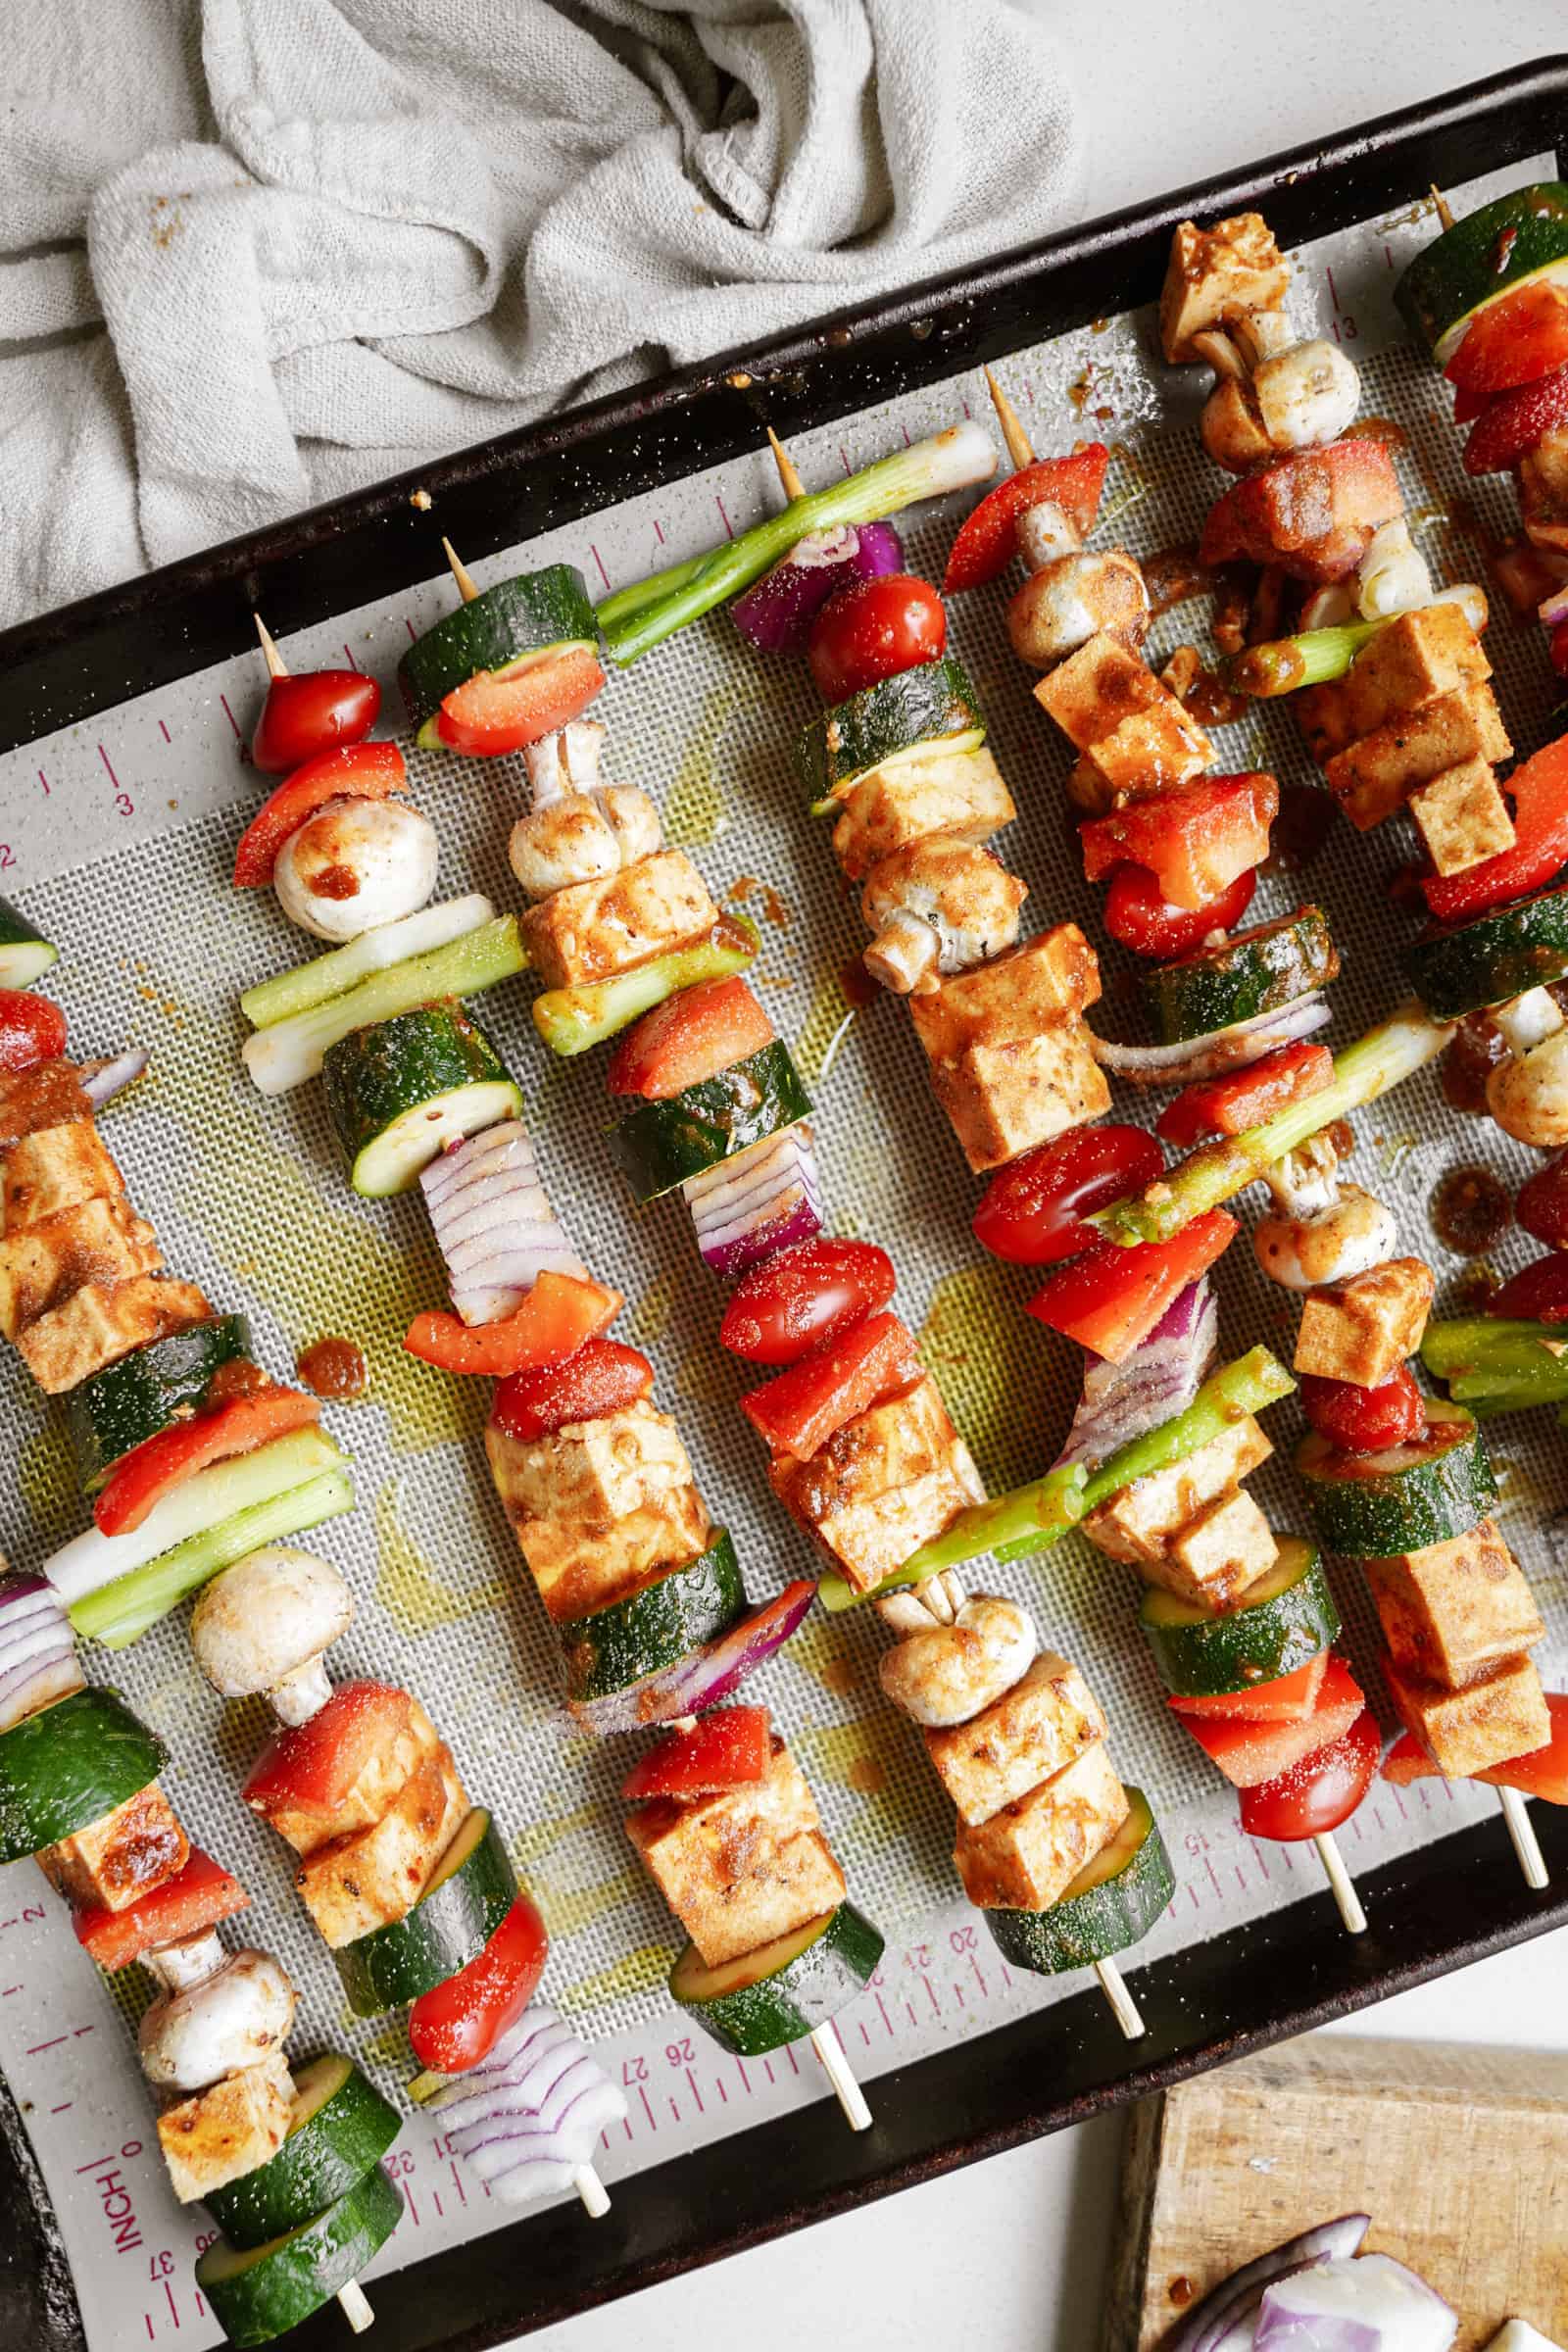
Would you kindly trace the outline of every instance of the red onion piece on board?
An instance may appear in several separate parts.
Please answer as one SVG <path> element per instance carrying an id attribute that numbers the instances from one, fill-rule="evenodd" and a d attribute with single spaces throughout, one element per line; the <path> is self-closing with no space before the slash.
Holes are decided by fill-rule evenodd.
<path id="1" fill-rule="evenodd" d="M 0 1732 L 8 1731 L 29 1715 L 83 1685 L 76 1663 L 74 1639 L 60 1598 L 46 1580 L 34 1577 L 0 1578 Z"/>
<path id="2" fill-rule="evenodd" d="M 633 1731 L 688 1714 L 697 1715 L 726 1699 L 787 1642 L 805 1619 L 816 1596 L 816 1585 L 808 1579 L 789 1585 L 777 1598 L 754 1611 L 716 1641 L 695 1649 L 676 1663 L 615 1692 L 595 1699 L 568 1702 L 572 1725 L 602 1737 Z"/>
<path id="3" fill-rule="evenodd" d="M 454 1305 L 463 1322 L 473 1326 L 513 1314 L 540 1273 L 548 1270 L 585 1278 L 587 1270 L 568 1245 L 540 1183 L 530 1140 L 521 1122 L 513 1118 L 479 1132 L 438 1157 L 421 1172 L 420 1181 L 435 1237 L 447 1268 Z"/>
<path id="4" fill-rule="evenodd" d="M 881 520 L 859 525 L 842 525 L 803 538 L 730 607 L 731 617 L 744 636 L 763 653 L 797 652 L 804 646 L 816 613 L 837 591 L 858 579 L 889 575 L 903 568 L 903 546 L 893 524 Z"/>
<path id="5" fill-rule="evenodd" d="M 802 1120 L 688 1180 L 682 1187 L 705 1263 L 725 1278 L 734 1278 L 787 1246 L 811 1238 L 823 1224 L 823 1200 L 810 1125 Z"/>
<path id="6" fill-rule="evenodd" d="M 1263 2293 L 1252 2342 L 1255 2352 L 1448 2352 L 1458 2330 L 1457 2314 L 1422 2278 L 1388 2254 L 1376 2253 L 1311 2264 L 1268 2285 Z"/>
<path id="7" fill-rule="evenodd" d="M 503 2201 L 518 2203 L 570 2190 L 576 2169 L 591 2162 L 601 2132 L 626 2116 L 625 2098 L 567 2026 L 547 2004 L 534 2002 L 475 2068 L 457 2080 L 435 2102 L 449 2145 Z"/>
<path id="8" fill-rule="evenodd" d="M 1082 1395 L 1056 1467 L 1082 1461 L 1093 1469 L 1125 1445 L 1188 1408 L 1217 1352 L 1217 1308 L 1206 1276 L 1184 1288 L 1150 1336 L 1121 1363 L 1111 1363 L 1085 1349 Z"/>
<path id="9" fill-rule="evenodd" d="M 144 1073 L 150 1058 L 149 1049 L 138 1047 L 127 1050 L 117 1056 L 89 1061 L 79 1066 L 79 1080 L 96 1113 Z"/>
<path id="10" fill-rule="evenodd" d="M 1255 2258 L 1214 2288 L 1201 2302 L 1191 2309 L 1161 2350 L 1167 2352 L 1230 2352 L 1231 2331 L 1245 2316 L 1249 2332 L 1239 2340 L 1250 2350 L 1251 2322 L 1264 2289 L 1273 2281 L 1313 2263 L 1355 2255 L 1370 2227 L 1370 2215 L 1354 2212 L 1318 2226 Z"/>
<path id="11" fill-rule="evenodd" d="M 1090 1043 L 1096 1060 L 1137 1085 L 1170 1086 L 1214 1076 L 1250 1063 L 1281 1047 L 1303 1039 L 1329 1023 L 1333 1013 L 1319 992 L 1314 991 L 1284 1006 L 1191 1040 L 1152 1047 L 1127 1046 L 1092 1035 Z"/>

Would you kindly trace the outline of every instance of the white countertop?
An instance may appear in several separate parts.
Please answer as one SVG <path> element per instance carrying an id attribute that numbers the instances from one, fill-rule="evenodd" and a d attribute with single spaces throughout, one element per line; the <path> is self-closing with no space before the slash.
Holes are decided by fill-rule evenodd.
<path id="1" fill-rule="evenodd" d="M 681 2352 L 736 2340 L 749 2352 L 799 2352 L 803 2343 L 854 2341 L 856 2352 L 908 2352 L 908 2347 L 985 2347 L 993 2352 L 1095 2352 L 1115 2194 L 1122 2119 L 1114 2115 L 1009 2153 L 529 2338 L 530 2352 Z M 1103 28 L 1078 41 L 1073 68 L 1090 147 L 1086 219 L 1568 47 L 1568 7 L 1558 0 L 1315 0 L 1307 9 L 1262 0 L 1130 0 L 1097 19 L 1040 0 L 1020 1 L 1041 18 Z M 1538 1941 L 1368 2012 L 1347 2031 L 1568 2049 L 1567 1932 Z"/>

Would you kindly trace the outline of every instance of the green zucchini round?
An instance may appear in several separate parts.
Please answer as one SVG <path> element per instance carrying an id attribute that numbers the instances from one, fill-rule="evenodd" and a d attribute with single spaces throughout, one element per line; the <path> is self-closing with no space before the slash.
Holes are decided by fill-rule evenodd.
<path id="1" fill-rule="evenodd" d="M 1315 1529 L 1326 1549 L 1353 1557 L 1386 1557 L 1412 1552 L 1467 1533 L 1490 1511 L 1497 1492 L 1482 1435 L 1471 1413 L 1444 1398 L 1427 1399 L 1427 1427 L 1420 1439 L 1374 1453 L 1354 1454 L 1337 1449 L 1320 1432 L 1309 1432 L 1298 1444 L 1294 1460 L 1305 1487 Z"/>
<path id="2" fill-rule="evenodd" d="M 569 1699 L 580 1701 L 606 1696 L 659 1671 L 676 1664 L 694 1648 L 722 1637 L 748 1607 L 739 1562 L 728 1531 L 719 1529 L 703 1554 L 672 1568 L 622 1600 L 564 1624 L 561 1629 Z"/>
<path id="3" fill-rule="evenodd" d="M 1152 1927 L 1175 1893 L 1176 1877 L 1149 1801 L 1139 1788 L 1128 1787 L 1129 1813 L 1113 1839 L 1086 1865 L 1054 1904 L 1040 1912 L 989 1907 L 982 1913 L 994 1940 L 1009 1964 L 1038 1973 L 1065 1973 L 1088 1967 L 1137 1943 Z"/>
<path id="4" fill-rule="evenodd" d="M 404 2196 L 376 2164 L 354 2187 L 315 2218 L 260 2246 L 241 2250 L 220 2239 L 197 2259 L 195 2282 L 236 2351 L 270 2342 L 293 2328 L 332 2299 L 367 2268 L 404 2217 Z"/>
<path id="5" fill-rule="evenodd" d="M 349 1164 L 353 1188 L 364 1197 L 382 1198 L 410 1189 L 425 1166 L 451 1144 L 522 1111 L 522 1097 L 488 1037 L 456 1001 L 426 1004 L 348 1035 L 326 1049 L 321 1060 L 328 1111 Z"/>
<path id="6" fill-rule="evenodd" d="M 349 2056 L 329 2052 L 309 2062 L 298 2074 L 288 2132 L 279 2148 L 266 2163 L 205 2196 L 207 2208 L 233 2247 L 248 2251 L 300 2227 L 357 2186 L 393 2144 L 402 2127 L 402 2117 Z"/>
<path id="7" fill-rule="evenodd" d="M 556 564 L 501 582 L 454 610 L 411 645 L 398 665 L 397 677 L 412 725 L 417 730 L 438 711 L 445 698 L 481 671 L 502 670 L 523 656 L 578 641 L 598 646 L 598 628 L 582 574 L 571 565 Z"/>
<path id="8" fill-rule="evenodd" d="M 1559 884 L 1536 896 L 1494 907 L 1465 924 L 1431 929 L 1405 949 L 1405 969 L 1425 1007 L 1436 1020 L 1452 1020 L 1483 1008 L 1507 1003 L 1534 987 L 1550 985 L 1568 975 L 1568 884 Z"/>
<path id="9" fill-rule="evenodd" d="M 71 1693 L 0 1735 L 0 1863 L 20 1860 L 81 1831 L 150 1786 L 168 1759 L 165 1744 L 109 1690 L 89 1687 Z"/>
<path id="10" fill-rule="evenodd" d="M 1139 980 L 1152 1028 L 1160 1044 L 1184 1042 L 1280 1008 L 1335 979 L 1341 966 L 1324 910 L 1308 904 L 1273 921 L 1232 935 L 1221 944 L 1139 972 Z"/>
<path id="11" fill-rule="evenodd" d="M 796 747 L 796 768 L 813 806 L 830 806 L 859 777 L 902 754 L 943 743 L 954 753 L 980 748 L 986 732 L 973 687 L 958 658 L 947 653 L 935 661 L 897 673 L 827 710 L 802 732 Z"/>
<path id="12" fill-rule="evenodd" d="M 201 1407 L 221 1365 L 252 1358 L 251 1332 L 245 1316 L 235 1314 L 214 1317 L 139 1347 L 89 1377 L 69 1395 L 68 1415 L 81 1485 L 89 1495 L 101 1488 L 119 1459 L 187 1412 Z"/>
<path id="13" fill-rule="evenodd" d="M 53 944 L 44 939 L 14 906 L 0 898 L 0 988 L 25 990 L 57 961 L 59 951 Z"/>
<path id="14" fill-rule="evenodd" d="M 885 1941 L 877 1928 L 848 1901 L 757 1950 L 710 1969 L 689 1943 L 672 1968 L 668 1980 L 671 1994 L 723 2048 L 742 2058 L 758 2058 L 814 2032 L 858 1995 L 881 1959 Z"/>
<path id="15" fill-rule="evenodd" d="M 1544 181 L 1515 190 L 1467 215 L 1421 251 L 1400 275 L 1395 287 L 1395 303 L 1439 368 L 1446 368 L 1475 314 L 1530 279 L 1546 274 L 1568 274 L 1568 185 Z"/>
<path id="16" fill-rule="evenodd" d="M 1296 1671 L 1333 1642 L 1342 1628 L 1316 1546 L 1296 1537 L 1279 1538 L 1276 1563 L 1245 1590 L 1234 1609 L 1216 1611 L 1152 1585 L 1147 1590 L 1138 1620 L 1167 1690 L 1181 1694 L 1213 1695 L 1242 1690 Z"/>
<path id="17" fill-rule="evenodd" d="M 641 1102 L 609 1131 L 610 1153 L 630 1182 L 638 1202 L 644 1204 L 754 1145 L 808 1116 L 812 1107 L 787 1046 L 777 1038 L 760 1050 L 667 1100 Z"/>
<path id="18" fill-rule="evenodd" d="M 516 1879 L 488 1810 L 477 1808 L 466 1815 L 416 1904 L 402 1917 L 335 1950 L 333 1956 L 353 2012 L 369 2017 L 411 2002 L 447 1982 L 478 1956 L 516 1899 Z"/>

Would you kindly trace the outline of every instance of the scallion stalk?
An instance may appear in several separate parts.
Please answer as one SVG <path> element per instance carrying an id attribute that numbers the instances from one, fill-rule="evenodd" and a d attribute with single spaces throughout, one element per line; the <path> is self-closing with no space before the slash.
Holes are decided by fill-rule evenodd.
<path id="1" fill-rule="evenodd" d="M 1453 1399 L 1487 1414 L 1568 1400 L 1568 1326 L 1485 1316 L 1447 1319 L 1429 1325 L 1420 1347 L 1423 1363 L 1434 1376 L 1445 1381 Z"/>
<path id="2" fill-rule="evenodd" d="M 1272 699 L 1339 678 L 1347 672 L 1358 652 L 1385 622 L 1363 621 L 1298 633 L 1294 636 L 1246 648 L 1229 658 L 1224 670 L 1224 682 L 1232 691 L 1257 699 Z"/>

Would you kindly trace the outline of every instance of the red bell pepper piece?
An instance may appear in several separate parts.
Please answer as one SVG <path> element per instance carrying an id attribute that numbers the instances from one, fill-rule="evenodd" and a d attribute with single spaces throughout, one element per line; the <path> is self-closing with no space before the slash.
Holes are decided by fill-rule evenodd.
<path id="1" fill-rule="evenodd" d="M 717 1710 L 702 1719 L 691 1731 L 668 1735 L 637 1762 L 622 1786 L 621 1794 L 628 1802 L 657 1798 L 687 1799 L 711 1794 L 763 1779 L 771 1754 L 770 1718 L 766 1707 L 742 1706 Z"/>
<path id="2" fill-rule="evenodd" d="M 1093 442 L 1065 456 L 1041 460 L 1019 469 L 990 491 L 965 520 L 956 537 L 943 579 L 943 593 L 952 594 L 989 582 L 1001 576 L 1015 553 L 1018 516 L 1033 507 L 1052 502 L 1062 508 L 1082 535 L 1095 521 L 1109 461 L 1108 448 Z"/>
<path id="3" fill-rule="evenodd" d="M 1208 907 L 1242 874 L 1261 863 L 1268 855 L 1270 827 L 1279 809 L 1279 789 L 1274 777 L 1257 771 L 1203 777 L 1178 791 L 1137 800 L 1103 816 L 1079 822 L 1086 877 L 1095 882 L 1127 860 L 1152 870 L 1165 902 L 1192 912 Z"/>
<path id="4" fill-rule="evenodd" d="M 73 1922 L 76 1938 L 100 1968 L 111 1974 L 142 1957 L 146 1952 L 205 1931 L 250 1906 L 251 1897 L 235 1878 L 202 1849 L 192 1845 L 183 1869 L 130 1906 L 118 1912 L 99 1907 L 75 1911 Z"/>
<path id="5" fill-rule="evenodd" d="M 1170 1144 L 1186 1149 L 1212 1135 L 1235 1136 L 1260 1124 L 1291 1103 L 1326 1090 L 1334 1080 L 1333 1056 L 1325 1047 L 1304 1041 L 1282 1048 L 1224 1077 L 1191 1084 L 1166 1106 L 1156 1121 L 1156 1133 Z"/>
<path id="6" fill-rule="evenodd" d="M 1463 454 L 1464 469 L 1473 477 L 1511 470 L 1541 440 L 1546 432 L 1568 419 L 1568 368 L 1567 364 L 1537 380 L 1494 394 L 1471 429 Z"/>
<path id="7" fill-rule="evenodd" d="M 516 671 L 481 671 L 445 697 L 436 717 L 436 731 L 444 745 L 471 757 L 495 757 L 516 751 L 574 720 L 603 688 L 607 679 L 595 653 L 587 646 L 572 646 L 540 661 L 530 661 Z"/>
<path id="8" fill-rule="evenodd" d="M 356 743 L 368 734 L 380 709 L 380 687 L 374 678 L 353 669 L 330 669 L 272 676 L 251 746 L 252 762 L 261 772 L 283 774 L 321 752 Z"/>
<path id="9" fill-rule="evenodd" d="M 1254 1723 L 1299 1723 L 1314 1711 L 1332 1654 L 1326 1648 L 1293 1672 L 1234 1692 L 1205 1695 L 1176 1693 L 1167 1698 L 1169 1707 L 1180 1715 Z"/>
<path id="10" fill-rule="evenodd" d="M 1200 541 L 1200 562 L 1209 567 L 1245 560 L 1281 568 L 1291 576 L 1318 584 L 1345 577 L 1357 568 L 1376 527 L 1402 514 L 1403 500 L 1387 445 L 1370 437 L 1357 437 L 1288 455 L 1236 484 L 1209 512 Z"/>
<path id="11" fill-rule="evenodd" d="M 406 762 L 397 744 L 378 742 L 344 746 L 318 754 L 299 767 L 268 798 L 241 837 L 235 853 L 233 883 L 240 888 L 264 887 L 271 882 L 277 857 L 290 837 L 324 804 L 338 798 L 383 799 L 398 791 L 406 781 Z"/>
<path id="12" fill-rule="evenodd" d="M 1287 1842 L 1333 1833 L 1356 1810 L 1377 1771 L 1382 1740 L 1373 1714 L 1364 1707 L 1338 1738 L 1305 1755 L 1275 1778 L 1240 1789 L 1239 1822 L 1246 1835 Z"/>
<path id="13" fill-rule="evenodd" d="M 637 1021 L 618 1042 L 608 1068 L 607 1087 L 612 1096 L 634 1096 L 649 1100 L 667 1100 L 764 1048 L 776 1035 L 771 1022 L 744 977 L 734 974 L 698 983 L 676 993 Z"/>
<path id="14" fill-rule="evenodd" d="M 407 2028 L 410 2044 L 425 2068 L 448 2076 L 463 2074 L 479 2064 L 525 2009 L 540 1982 L 548 1952 L 548 1936 L 543 1918 L 529 1895 L 520 1893 L 478 1955 L 456 1975 L 416 2000 L 408 2013 Z"/>
<path id="15" fill-rule="evenodd" d="M 0 1071 L 18 1075 L 45 1061 L 57 1059 L 64 1054 L 67 1041 L 66 1014 L 54 1002 L 26 991 L 0 989 Z"/>
<path id="16" fill-rule="evenodd" d="M 540 1274 L 514 1312 L 502 1320 L 470 1327 L 450 1311 L 429 1309 L 416 1316 L 405 1337 L 404 1348 L 420 1360 L 450 1372 L 499 1378 L 560 1364 L 608 1327 L 623 1304 L 622 1295 L 592 1281 L 548 1270 Z"/>
<path id="17" fill-rule="evenodd" d="M 1447 380 L 1467 394 L 1492 394 L 1536 381 L 1568 363 L 1568 300 L 1559 286 L 1547 280 L 1527 283 L 1485 306 L 1474 318 L 1445 370 Z"/>
<path id="18" fill-rule="evenodd" d="M 739 1404 L 773 1449 L 807 1460 L 850 1420 L 884 1397 L 909 1390 L 924 1374 L 909 1332 L 891 1312 L 869 1316 L 844 1337 L 803 1358 L 773 1381 L 741 1396 Z"/>
<path id="19" fill-rule="evenodd" d="M 1173 1240 L 1124 1249 L 1105 1241 L 1060 1266 L 1025 1305 L 1028 1312 L 1106 1360 L 1119 1363 L 1152 1332 L 1182 1289 L 1197 1279 L 1221 1255 L 1240 1227 L 1224 1210 L 1214 1209 L 1198 1214 Z"/>
<path id="20" fill-rule="evenodd" d="M 363 1680 L 338 1685 L 325 1704 L 300 1726 L 279 1728 L 260 1754 L 241 1790 L 244 1803 L 270 1820 L 284 1812 L 305 1814 L 327 1830 L 373 1753 L 385 1750 L 409 1728 L 412 1702 L 407 1691 L 374 1681 Z"/>
<path id="21" fill-rule="evenodd" d="M 1291 1721 L 1259 1721 L 1239 1717 L 1182 1716 L 1188 1729 L 1232 1784 L 1243 1789 L 1274 1781 L 1316 1752 L 1341 1739 L 1364 1708 L 1364 1695 L 1344 1660 L 1331 1655 L 1310 1713 Z"/>
<path id="22" fill-rule="evenodd" d="M 1544 1746 L 1487 1768 L 1471 1777 L 1491 1785 L 1513 1788 L 1555 1805 L 1568 1804 L 1568 1693 L 1545 1693 L 1552 1736 Z M 1397 1739 L 1383 1763 L 1383 1777 L 1398 1787 L 1422 1778 L 1441 1777 L 1440 1769 L 1409 1732 Z"/>
<path id="23" fill-rule="evenodd" d="M 94 1500 L 93 1513 L 98 1530 L 108 1536 L 126 1534 L 140 1527 L 165 1494 L 214 1462 L 249 1451 L 319 1419 L 320 1399 L 290 1388 L 270 1386 L 238 1396 L 188 1420 L 174 1422 L 122 1457 Z"/>
<path id="24" fill-rule="evenodd" d="M 1498 903 L 1528 894 L 1551 880 L 1568 859 L 1568 733 L 1544 747 L 1512 771 L 1504 786 L 1514 802 L 1514 846 L 1459 873 L 1422 878 L 1422 887 L 1431 915 L 1440 923 L 1465 922 Z"/>
<path id="25" fill-rule="evenodd" d="M 1491 395 L 1480 391 L 1469 391 L 1461 388 L 1455 391 L 1453 417 L 1456 426 L 1472 422 L 1483 414 L 1490 401 Z"/>
<path id="26" fill-rule="evenodd" d="M 1310 1425 L 1343 1452 L 1373 1453 L 1417 1438 L 1427 1426 L 1426 1400 L 1406 1366 L 1401 1365 L 1389 1381 L 1369 1389 L 1329 1377 L 1301 1374 L 1299 1383 L 1302 1409 Z"/>
<path id="27" fill-rule="evenodd" d="M 626 1409 L 650 1396 L 654 1378 L 651 1362 L 637 1349 L 607 1339 L 589 1339 L 563 1362 L 540 1369 L 514 1373 L 503 1381 L 492 1397 L 490 1425 L 521 1443 L 536 1440 L 568 1425 L 586 1422 Z"/>

